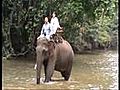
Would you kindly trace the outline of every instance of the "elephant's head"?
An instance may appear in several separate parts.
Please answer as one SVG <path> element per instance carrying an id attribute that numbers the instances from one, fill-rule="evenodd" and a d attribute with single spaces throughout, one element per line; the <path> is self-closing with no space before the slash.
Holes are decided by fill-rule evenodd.
<path id="1" fill-rule="evenodd" d="M 48 51 L 48 40 L 47 39 L 43 37 L 44 38 L 39 38 L 37 41 L 37 48 L 38 46 L 41 50 L 42 51 Z"/>
<path id="2" fill-rule="evenodd" d="M 37 41 L 37 47 L 40 49 L 38 50 L 42 52 L 40 53 L 49 52 L 51 51 L 49 50 L 54 50 L 55 46 L 55 42 L 53 41 L 48 41 L 46 38 L 42 37 L 43 38 L 39 38 Z"/>

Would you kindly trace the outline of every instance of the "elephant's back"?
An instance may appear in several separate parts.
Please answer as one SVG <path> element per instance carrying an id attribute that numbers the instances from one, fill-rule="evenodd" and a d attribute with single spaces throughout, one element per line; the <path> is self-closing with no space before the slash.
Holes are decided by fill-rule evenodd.
<path id="1" fill-rule="evenodd" d="M 69 53 L 73 54 L 74 54 L 73 50 L 70 44 L 65 40 L 63 40 L 63 43 L 58 44 L 57 47 L 58 48 L 60 53 L 62 54 L 63 54 L 63 53 L 68 54 L 66 53 L 71 54 Z M 61 53 L 61 52 L 62 52 L 62 53 Z"/>

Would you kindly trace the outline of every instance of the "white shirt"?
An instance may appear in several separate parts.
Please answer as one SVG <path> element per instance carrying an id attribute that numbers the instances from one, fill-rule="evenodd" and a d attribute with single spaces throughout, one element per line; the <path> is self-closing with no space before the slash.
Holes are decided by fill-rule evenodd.
<path id="1" fill-rule="evenodd" d="M 57 17 L 55 17 L 53 18 L 52 16 L 50 24 L 51 28 L 51 35 L 56 33 L 57 28 L 59 28 L 60 27 L 59 22 Z"/>

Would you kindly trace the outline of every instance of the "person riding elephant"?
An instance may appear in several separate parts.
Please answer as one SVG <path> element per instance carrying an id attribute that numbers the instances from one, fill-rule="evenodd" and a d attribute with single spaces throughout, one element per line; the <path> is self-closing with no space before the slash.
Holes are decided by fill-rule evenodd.
<path id="1" fill-rule="evenodd" d="M 56 32 L 58 28 L 61 29 L 63 28 L 61 27 L 60 27 L 58 18 L 57 18 L 55 10 L 52 14 L 52 17 L 50 23 L 51 31 L 51 35 L 56 34 Z"/>
<path id="2" fill-rule="evenodd" d="M 37 69 L 36 67 L 37 76 L 36 74 L 37 84 L 41 83 L 40 82 L 41 72 L 42 64 L 44 65 L 45 79 L 44 83 L 45 82 L 49 82 L 50 81 L 53 74 L 54 70 L 61 72 L 61 73 L 65 80 L 68 80 L 70 76 L 72 68 L 74 53 L 71 46 L 67 41 L 63 39 L 62 42 L 63 43 L 56 43 L 53 41 L 48 41 L 44 36 L 43 38 L 39 38 L 37 41 L 36 53 L 36 57 Z"/>
<path id="3" fill-rule="evenodd" d="M 42 38 L 40 37 L 45 37 L 49 40 L 50 40 L 51 32 L 51 31 L 50 27 L 51 29 L 50 24 L 48 21 L 48 17 L 45 17 L 45 21 L 44 19 L 45 22 L 42 27 L 41 33 L 39 37 L 36 39 Z"/>

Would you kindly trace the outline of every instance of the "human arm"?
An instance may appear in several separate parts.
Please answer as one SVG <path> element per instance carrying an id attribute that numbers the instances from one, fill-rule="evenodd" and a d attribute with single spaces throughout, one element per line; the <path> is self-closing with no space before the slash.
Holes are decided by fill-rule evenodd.
<path id="1" fill-rule="evenodd" d="M 41 30 L 41 34 L 39 35 L 43 35 L 44 33 L 44 25 L 43 25 Z"/>
<path id="2" fill-rule="evenodd" d="M 56 28 L 61 28 L 59 24 L 59 21 L 57 17 L 55 19 L 55 25 L 58 27 Z"/>
<path id="3" fill-rule="evenodd" d="M 38 39 L 43 36 L 44 36 L 44 26 L 42 26 L 41 32 L 37 39 Z"/>

